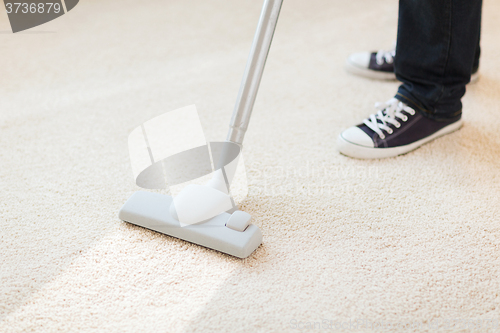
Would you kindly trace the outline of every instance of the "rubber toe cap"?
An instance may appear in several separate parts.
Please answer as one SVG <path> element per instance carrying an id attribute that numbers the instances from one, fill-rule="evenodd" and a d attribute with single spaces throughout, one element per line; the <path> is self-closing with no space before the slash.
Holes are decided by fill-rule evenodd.
<path id="1" fill-rule="evenodd" d="M 367 69 L 369 66 L 371 55 L 371 53 L 366 52 L 363 52 L 359 53 L 355 53 L 351 54 L 348 58 L 348 62 L 352 65 L 362 68 Z"/>
<path id="2" fill-rule="evenodd" d="M 374 143 L 370 136 L 358 127 L 354 126 L 349 128 L 343 132 L 342 131 L 341 136 L 344 140 L 356 145 L 373 148 L 374 147 Z"/>

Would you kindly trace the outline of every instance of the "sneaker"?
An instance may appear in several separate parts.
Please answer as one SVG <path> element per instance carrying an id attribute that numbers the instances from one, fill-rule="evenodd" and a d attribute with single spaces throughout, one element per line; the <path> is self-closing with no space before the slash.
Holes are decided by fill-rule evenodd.
<path id="1" fill-rule="evenodd" d="M 362 124 L 349 128 L 341 133 L 338 138 L 337 147 L 340 153 L 352 157 L 364 159 L 383 158 L 392 157 L 407 153 L 434 139 L 459 129 L 462 125 L 461 114 L 449 120 L 441 121 L 431 119 L 423 115 L 399 100 L 394 98 L 384 103 L 377 103 L 376 106 L 378 112 L 365 119 Z"/>
<path id="2" fill-rule="evenodd" d="M 396 80 L 396 76 L 394 72 L 394 60 L 396 53 L 395 49 L 389 51 L 381 50 L 377 52 L 364 52 L 351 54 L 348 58 L 346 64 L 346 70 L 351 73 L 356 75 L 379 80 Z M 477 81 L 479 77 L 478 68 L 474 68 L 472 73 L 470 83 L 473 83 Z"/>

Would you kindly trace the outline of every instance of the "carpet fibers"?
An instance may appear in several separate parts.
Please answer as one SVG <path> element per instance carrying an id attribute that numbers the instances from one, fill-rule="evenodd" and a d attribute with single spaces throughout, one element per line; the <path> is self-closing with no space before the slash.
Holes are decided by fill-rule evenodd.
<path id="1" fill-rule="evenodd" d="M 0 332 L 189 332 L 404 331 L 427 332 L 441 330 L 494 332 L 500 330 L 500 66 L 500 1 L 484 0 L 480 81 L 467 87 L 464 103 L 464 128 L 406 155 L 384 160 L 361 161 L 343 156 L 335 151 L 336 135 L 374 111 L 373 103 L 390 99 L 399 85 L 395 82 L 378 82 L 353 76 L 343 69 L 344 60 L 351 52 L 391 47 L 396 37 L 397 0 L 367 1 L 285 0 L 246 140 L 244 153 L 249 191 L 238 203 L 263 231 L 263 243 L 251 257 L 242 260 L 121 222 L 116 213 L 137 187 L 133 183 L 127 145 L 128 133 L 149 118 L 195 103 L 208 141 L 224 140 L 261 7 L 261 1 L 186 0 L 180 1 L 83 0 L 65 16 L 27 31 L 12 35 L 5 10 L 0 13 L 0 189 Z"/>

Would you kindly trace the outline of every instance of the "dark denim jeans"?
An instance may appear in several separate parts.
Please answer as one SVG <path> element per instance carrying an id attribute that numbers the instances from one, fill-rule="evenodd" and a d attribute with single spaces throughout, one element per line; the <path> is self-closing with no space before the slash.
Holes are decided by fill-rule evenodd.
<path id="1" fill-rule="evenodd" d="M 482 0 L 399 0 L 399 17 L 395 67 L 396 78 L 404 83 L 399 88 L 396 98 L 408 104 L 425 115 L 436 120 L 456 117 L 461 114 L 462 107 L 461 98 L 465 93 L 465 85 L 469 82 L 472 71 L 479 66 L 481 14 Z"/>

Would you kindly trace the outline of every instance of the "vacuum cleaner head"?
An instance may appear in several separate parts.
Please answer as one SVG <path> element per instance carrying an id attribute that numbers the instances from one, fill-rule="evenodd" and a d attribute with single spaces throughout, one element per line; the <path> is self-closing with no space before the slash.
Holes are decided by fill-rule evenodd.
<path id="1" fill-rule="evenodd" d="M 250 223 L 250 215 L 237 210 L 231 214 L 227 213 L 222 213 L 202 223 L 181 227 L 180 223 L 170 215 L 170 209 L 173 200 L 171 196 L 143 191 L 138 191 L 131 196 L 121 209 L 119 213 L 119 218 L 126 222 L 197 244 L 240 258 L 247 258 L 262 242 L 262 233 L 258 227 Z"/>
<path id="2" fill-rule="evenodd" d="M 241 150 L 240 149 L 248 125 L 283 0 L 265 0 L 247 63 L 231 121 L 227 141 L 221 145 L 214 143 L 207 144 L 195 107 L 191 106 L 154 118 L 134 130 L 129 136 L 129 147 L 136 184 L 143 188 L 166 188 L 166 184 L 174 185 L 203 176 L 207 170 L 214 173 L 212 180 L 204 187 L 188 185 L 174 200 L 171 196 L 141 191 L 132 195 L 119 212 L 119 217 L 124 221 L 232 255 L 241 258 L 247 258 L 262 242 L 262 234 L 257 226 L 250 224 L 251 216 L 239 210 L 229 214 L 236 206 L 230 192 L 230 186 Z M 164 179 L 167 173 L 177 177 Z M 213 163 L 202 163 L 211 159 Z"/>

